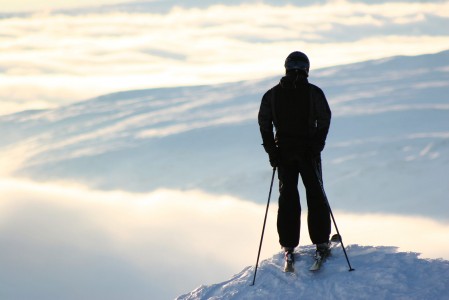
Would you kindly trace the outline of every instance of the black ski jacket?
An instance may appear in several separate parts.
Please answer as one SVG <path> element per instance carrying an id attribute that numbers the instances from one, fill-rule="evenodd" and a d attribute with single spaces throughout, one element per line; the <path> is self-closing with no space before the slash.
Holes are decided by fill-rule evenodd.
<path id="1" fill-rule="evenodd" d="M 258 121 L 265 151 L 270 154 L 278 148 L 283 152 L 291 153 L 304 152 L 309 152 L 320 153 L 324 148 L 326 139 L 329 129 L 331 118 L 331 111 L 323 91 L 318 87 L 309 83 L 305 77 L 294 74 L 289 74 L 281 79 L 280 83 L 275 86 L 266 92 L 263 97 L 261 103 L 258 116 Z M 275 137 L 273 134 L 273 124 L 276 130 Z"/>

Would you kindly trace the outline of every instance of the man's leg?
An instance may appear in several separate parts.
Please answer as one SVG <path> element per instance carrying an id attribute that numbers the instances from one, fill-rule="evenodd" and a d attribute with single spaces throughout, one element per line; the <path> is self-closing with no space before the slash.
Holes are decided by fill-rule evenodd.
<path id="1" fill-rule="evenodd" d="M 317 158 L 304 157 L 300 164 L 300 170 L 302 179 L 306 190 L 308 210 L 308 225 L 309 233 L 312 243 L 316 244 L 327 243 L 329 240 L 331 229 L 331 224 L 330 215 L 323 191 L 320 182 L 321 177 L 320 156 L 315 157 Z"/>
<path id="2" fill-rule="evenodd" d="M 277 221 L 277 228 L 279 236 L 279 241 L 282 247 L 287 248 L 293 248 L 299 245 L 300 225 L 300 219 L 301 209 L 299 195 L 297 187 L 299 177 L 299 173 L 297 164 L 283 164 L 278 167 L 279 188 L 280 194 Z"/>

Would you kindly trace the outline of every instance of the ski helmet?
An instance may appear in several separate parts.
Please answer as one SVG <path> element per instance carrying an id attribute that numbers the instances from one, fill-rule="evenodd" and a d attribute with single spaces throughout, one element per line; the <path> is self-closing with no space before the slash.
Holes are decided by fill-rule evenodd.
<path id="1" fill-rule="evenodd" d="M 286 58 L 284 66 L 285 66 L 286 71 L 293 70 L 301 70 L 305 72 L 308 76 L 310 65 L 310 63 L 308 57 L 304 53 L 299 51 L 295 51 L 288 55 L 288 57 Z"/>

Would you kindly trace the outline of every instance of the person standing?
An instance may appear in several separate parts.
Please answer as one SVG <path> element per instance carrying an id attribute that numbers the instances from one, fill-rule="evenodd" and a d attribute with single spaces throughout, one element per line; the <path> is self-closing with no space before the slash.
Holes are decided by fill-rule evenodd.
<path id="1" fill-rule="evenodd" d="M 279 187 L 279 200 L 277 219 L 277 228 L 280 244 L 285 253 L 285 271 L 293 271 L 294 255 L 294 248 L 298 246 L 300 238 L 301 214 L 301 208 L 298 187 L 299 174 L 305 187 L 308 210 L 307 220 L 310 239 L 316 246 L 316 254 L 325 257 L 329 255 L 329 239 L 331 228 L 330 216 L 322 185 L 321 152 L 324 148 L 331 121 L 331 111 L 323 91 L 318 87 L 308 82 L 310 63 L 308 58 L 303 52 L 295 51 L 286 58 L 284 66 L 286 72 L 278 84 L 270 89 L 263 95 L 258 116 L 258 121 L 263 142 L 263 146 L 268 155 L 271 166 L 278 169 Z M 273 125 L 276 131 L 273 135 Z"/>

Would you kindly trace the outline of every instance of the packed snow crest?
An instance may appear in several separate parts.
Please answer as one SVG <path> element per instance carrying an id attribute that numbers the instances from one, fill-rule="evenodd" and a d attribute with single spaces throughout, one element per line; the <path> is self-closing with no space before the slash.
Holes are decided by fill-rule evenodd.
<path id="1" fill-rule="evenodd" d="M 309 267 L 313 264 L 314 246 L 301 247 L 295 251 L 295 273 L 283 273 L 283 253 L 279 252 L 272 257 L 261 262 L 258 269 L 255 285 L 251 286 L 254 274 L 254 266 L 249 266 L 229 280 L 224 282 L 207 286 L 202 286 L 187 294 L 178 297 L 177 300 L 209 299 L 353 299 L 449 299 L 449 261 L 424 259 L 419 258 L 419 254 L 411 252 L 397 252 L 396 247 L 380 247 L 352 245 L 346 248 L 351 264 L 355 271 L 350 272 L 341 247 L 333 248 L 332 253 L 319 272 L 310 272 Z"/>

